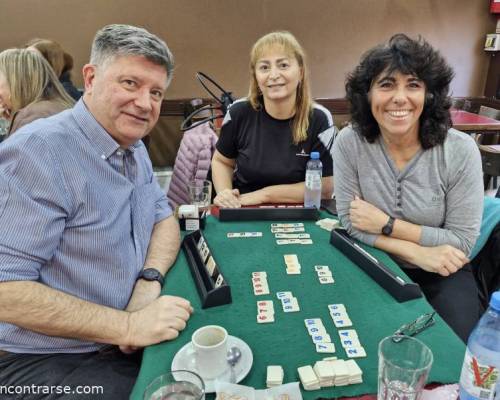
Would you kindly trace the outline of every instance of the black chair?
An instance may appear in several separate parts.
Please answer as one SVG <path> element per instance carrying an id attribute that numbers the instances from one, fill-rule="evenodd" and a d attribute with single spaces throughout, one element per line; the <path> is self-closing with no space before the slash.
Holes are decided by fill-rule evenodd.
<path id="1" fill-rule="evenodd" d="M 452 98 L 451 101 L 452 105 L 451 103 L 452 108 L 456 109 L 457 110 L 463 110 L 464 108 L 465 99 L 463 98 Z"/>
<path id="2" fill-rule="evenodd" d="M 497 188 L 497 178 L 500 174 L 498 164 L 498 160 L 500 156 L 500 148 L 496 148 L 500 141 L 500 135 L 498 134 L 484 133 L 486 134 L 477 134 L 476 140 L 479 145 L 484 147 L 481 152 L 483 159 L 483 166 L 485 190 L 487 189 L 490 181 L 493 177 L 493 188 Z M 494 119 L 500 120 L 500 110 L 493 108 L 481 105 L 478 114 L 484 116 Z M 496 195 L 500 195 L 500 186 Z M 488 146 L 492 145 L 496 147 Z"/>
<path id="3" fill-rule="evenodd" d="M 500 145 L 479 145 L 479 149 L 481 154 L 483 169 L 483 179 L 485 191 L 489 187 L 490 179 L 500 176 Z M 496 193 L 496 197 L 500 197 L 500 187 Z"/>
<path id="4" fill-rule="evenodd" d="M 500 256 L 498 256 L 500 249 L 500 223 L 498 223 L 490 235 L 489 239 L 486 244 L 476 257 L 471 261 L 472 269 L 479 291 L 480 301 L 484 311 L 488 306 L 489 300 L 493 292 L 500 290 Z"/>
<path id="5" fill-rule="evenodd" d="M 500 135 L 498 134 L 484 133 L 477 136 L 477 143 L 484 145 L 494 145 L 499 143 Z M 500 110 L 485 106 L 481 105 L 478 114 L 482 116 L 488 117 L 500 121 Z"/>

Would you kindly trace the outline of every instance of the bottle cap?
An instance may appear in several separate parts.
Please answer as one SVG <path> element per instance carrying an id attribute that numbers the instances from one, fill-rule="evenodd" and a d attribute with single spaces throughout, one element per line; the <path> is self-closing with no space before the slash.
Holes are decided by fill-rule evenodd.
<path id="1" fill-rule="evenodd" d="M 490 306 L 491 307 L 498 311 L 500 311 L 500 291 L 497 291 L 493 293 L 489 304 Z"/>
<path id="2" fill-rule="evenodd" d="M 319 159 L 319 152 L 311 152 L 310 154 L 310 158 L 313 159 Z"/>

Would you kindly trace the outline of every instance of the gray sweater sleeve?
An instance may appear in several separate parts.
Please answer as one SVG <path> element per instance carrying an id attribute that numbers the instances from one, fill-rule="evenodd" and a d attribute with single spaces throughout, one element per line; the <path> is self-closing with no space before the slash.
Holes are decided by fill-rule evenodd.
<path id="1" fill-rule="evenodd" d="M 335 192 L 339 217 L 343 226 L 356 238 L 372 246 L 379 235 L 366 233 L 352 228 L 349 216 L 350 203 L 357 194 L 389 215 L 422 226 L 422 233 L 419 242 L 420 246 L 431 247 L 447 244 L 461 250 L 468 256 L 478 236 L 481 222 L 483 202 L 482 172 L 480 155 L 476 143 L 468 136 L 453 129 L 450 130 L 444 143 L 426 151 L 411 170 L 421 178 L 404 179 L 405 195 L 412 196 L 406 203 L 403 213 L 396 207 L 393 191 L 394 175 L 389 168 L 381 147 L 376 144 L 369 144 L 350 127 L 346 127 L 339 134 L 334 144 Z M 439 185 L 442 196 L 441 208 L 429 207 L 428 200 L 435 194 L 428 184 L 427 176 L 433 177 L 433 185 Z"/>
<path id="2" fill-rule="evenodd" d="M 355 238 L 369 245 L 373 246 L 377 237 L 377 235 L 364 232 L 353 228 L 351 223 L 349 214 L 351 201 L 354 200 L 355 195 L 360 196 L 360 188 L 357 168 L 355 163 L 359 153 L 359 149 L 355 140 L 351 140 L 356 133 L 351 128 L 346 127 L 338 134 L 334 143 L 333 151 L 334 169 L 334 190 L 338 215 L 342 225 Z"/>
<path id="3" fill-rule="evenodd" d="M 436 246 L 448 244 L 462 251 L 468 256 L 472 249 L 478 236 L 481 222 L 484 197 L 481 158 L 476 144 L 470 137 L 460 138 L 455 136 L 454 140 L 448 140 L 444 145 L 444 162 L 446 166 L 448 181 L 446 196 L 446 212 L 444 225 L 440 227 L 422 226 L 422 232 L 420 242 L 421 246 Z"/>

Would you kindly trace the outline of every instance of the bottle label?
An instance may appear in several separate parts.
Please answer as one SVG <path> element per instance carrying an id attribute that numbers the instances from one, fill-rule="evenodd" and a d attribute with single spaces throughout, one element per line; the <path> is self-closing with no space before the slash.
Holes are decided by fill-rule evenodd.
<path id="1" fill-rule="evenodd" d="M 478 399 L 493 400 L 495 395 L 495 386 L 499 377 L 499 372 L 498 368 L 480 363 L 478 359 L 471 354 L 468 348 L 467 348 L 461 373 L 460 382 L 461 387 L 470 395 Z"/>
<path id="2" fill-rule="evenodd" d="M 313 190 L 322 188 L 321 187 L 321 172 L 318 172 L 306 171 L 305 184 L 306 187 Z"/>

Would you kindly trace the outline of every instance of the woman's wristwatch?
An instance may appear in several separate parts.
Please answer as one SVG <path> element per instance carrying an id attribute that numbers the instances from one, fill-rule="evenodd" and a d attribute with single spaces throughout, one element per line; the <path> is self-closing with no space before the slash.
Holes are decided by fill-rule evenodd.
<path id="1" fill-rule="evenodd" d="M 383 227 L 381 231 L 384 236 L 390 236 L 393 230 L 394 222 L 395 222 L 395 218 L 391 217 L 389 217 L 389 219 L 387 223 Z"/>

